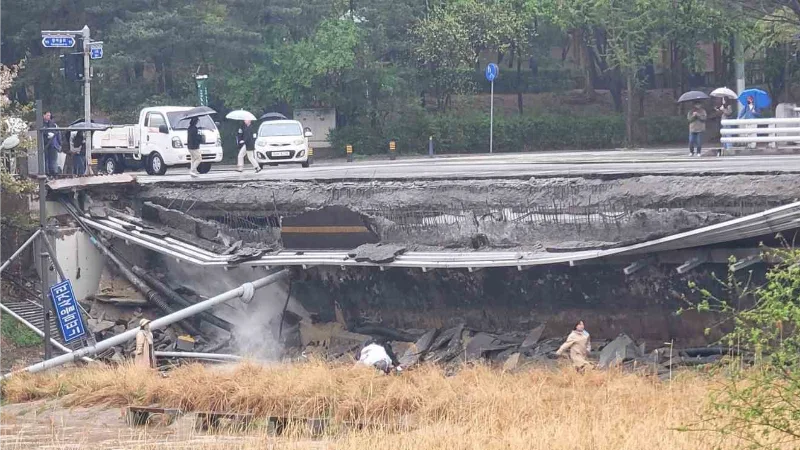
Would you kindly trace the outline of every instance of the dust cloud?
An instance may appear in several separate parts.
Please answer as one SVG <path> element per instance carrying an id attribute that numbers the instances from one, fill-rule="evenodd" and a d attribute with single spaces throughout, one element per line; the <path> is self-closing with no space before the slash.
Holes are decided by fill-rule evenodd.
<path id="1" fill-rule="evenodd" d="M 234 299 L 212 308 L 211 312 L 235 325 L 232 345 L 238 355 L 266 361 L 274 361 L 281 358 L 283 348 L 278 338 L 283 309 L 289 294 L 289 282 L 280 282 L 256 290 L 253 299 L 247 304 L 240 299 Z M 244 283 L 266 276 L 268 272 L 261 268 L 240 267 L 227 270 L 220 268 L 201 267 L 168 260 L 166 274 L 169 284 L 174 288 L 180 286 L 188 287 L 204 297 L 209 298 L 240 286 Z M 308 317 L 308 313 L 293 296 L 289 300 L 287 310 L 303 317 Z M 218 342 L 227 339 L 227 333 L 210 326 L 205 330 L 216 336 L 213 340 Z"/>

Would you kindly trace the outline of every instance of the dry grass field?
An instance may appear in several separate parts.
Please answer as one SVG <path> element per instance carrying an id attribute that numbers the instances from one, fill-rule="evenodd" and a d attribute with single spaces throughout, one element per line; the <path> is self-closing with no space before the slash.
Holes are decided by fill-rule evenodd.
<path id="1" fill-rule="evenodd" d="M 315 363 L 267 366 L 244 363 L 236 365 L 209 367 L 190 365 L 171 371 L 166 377 L 130 366 L 113 368 L 92 367 L 13 377 L 2 385 L 4 410 L 24 404 L 39 405 L 41 417 L 49 407 L 90 415 L 111 410 L 115 412 L 102 420 L 102 428 L 129 429 L 118 411 L 126 405 L 156 405 L 179 408 L 187 412 L 213 410 L 250 412 L 259 417 L 324 417 L 331 420 L 323 435 L 313 437 L 299 428 L 274 437 L 263 422 L 257 420 L 249 430 L 240 433 L 179 431 L 158 433 L 180 422 L 138 428 L 150 430 L 118 439 L 114 442 L 91 438 L 91 431 L 79 431 L 72 437 L 62 429 L 81 429 L 74 426 L 57 426 L 68 421 L 50 418 L 50 432 L 39 439 L 50 448 L 75 448 L 76 439 L 92 448 L 163 448 L 252 449 L 271 448 L 376 450 L 380 448 L 401 449 L 443 449 L 640 450 L 695 450 L 714 447 L 717 435 L 681 432 L 674 428 L 697 421 L 709 391 L 715 387 L 714 378 L 685 372 L 671 382 L 615 372 L 592 372 L 581 375 L 568 368 L 559 371 L 535 370 L 507 373 L 481 366 L 467 367 L 450 377 L 437 367 L 425 367 L 396 376 L 382 376 L 369 369 Z M 30 440 L 13 439 L 14 428 L 20 434 L 24 423 L 35 420 L 35 414 L 17 410 L 17 417 L 3 411 L 3 448 L 29 448 Z M 362 423 L 364 428 L 356 431 L 345 424 Z"/>

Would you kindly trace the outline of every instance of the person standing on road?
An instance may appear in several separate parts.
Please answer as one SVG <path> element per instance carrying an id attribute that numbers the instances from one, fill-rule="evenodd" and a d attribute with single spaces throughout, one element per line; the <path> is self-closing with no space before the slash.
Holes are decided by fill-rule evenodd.
<path id="1" fill-rule="evenodd" d="M 150 329 L 150 320 L 142 318 L 140 322 L 140 328 L 136 336 L 136 347 L 134 361 L 137 366 L 151 368 L 157 368 L 154 354 L 153 335 Z"/>
<path id="2" fill-rule="evenodd" d="M 236 138 L 237 144 L 240 148 L 237 161 L 238 165 L 237 170 L 242 173 L 244 169 L 244 161 L 245 155 L 253 167 L 256 174 L 262 170 L 255 157 L 255 142 L 257 138 L 257 132 L 252 125 L 252 120 L 244 120 L 244 126 L 238 129 Z"/>
<path id="3" fill-rule="evenodd" d="M 197 126 L 198 122 L 198 117 L 191 117 L 187 132 L 187 147 L 191 156 L 190 177 L 196 177 L 199 175 L 197 169 L 202 161 L 202 157 L 200 151 L 200 146 L 202 138 Z"/>
<path id="4" fill-rule="evenodd" d="M 689 144 L 690 156 L 695 156 L 695 148 L 697 152 L 697 156 L 701 156 L 702 144 L 702 134 L 706 128 L 707 113 L 702 107 L 701 102 L 695 102 L 692 108 L 687 115 L 687 119 L 689 123 Z"/>
<path id="5" fill-rule="evenodd" d="M 61 137 L 61 133 L 57 131 L 43 131 L 46 169 L 46 175 L 53 176 L 60 174 L 61 172 L 58 162 L 58 153 L 60 153 L 62 148 Z M 53 121 L 52 111 L 46 111 L 43 117 L 43 128 L 56 128 L 59 126 Z"/>
<path id="6" fill-rule="evenodd" d="M 86 168 L 86 146 L 84 133 L 82 130 L 75 133 L 72 139 L 72 144 L 73 150 L 72 154 L 73 164 L 73 174 L 81 176 L 85 174 Z"/>
<path id="7" fill-rule="evenodd" d="M 742 109 L 738 115 L 738 119 L 756 119 L 761 117 L 761 113 L 757 108 L 755 104 L 754 96 L 748 96 L 746 100 L 746 105 Z M 755 148 L 757 143 L 751 142 L 746 145 L 750 148 Z M 745 128 L 757 128 L 757 125 L 746 125 Z M 750 136 L 756 136 L 754 135 L 747 135 Z"/>
<path id="8" fill-rule="evenodd" d="M 717 109 L 720 113 L 721 120 L 728 120 L 733 118 L 733 106 L 730 101 L 726 98 L 722 98 L 722 103 Z M 730 142 L 722 144 L 722 148 L 718 154 L 718 156 L 722 156 L 722 150 L 728 150 L 731 146 Z M 721 126 L 721 128 L 729 128 L 729 126 Z"/>
<path id="9" fill-rule="evenodd" d="M 588 360 L 588 355 L 591 351 L 591 346 L 590 335 L 585 329 L 585 325 L 583 321 L 579 320 L 565 342 L 556 352 L 556 356 L 562 356 L 568 349 L 570 358 L 574 367 L 581 373 L 587 367 L 591 367 L 591 363 Z"/>

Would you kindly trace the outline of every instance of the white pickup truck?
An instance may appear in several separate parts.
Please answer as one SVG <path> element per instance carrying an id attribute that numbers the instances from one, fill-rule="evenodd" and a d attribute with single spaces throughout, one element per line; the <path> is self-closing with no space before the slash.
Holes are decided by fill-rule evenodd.
<path id="1" fill-rule="evenodd" d="M 190 121 L 180 121 L 184 113 L 193 107 L 162 106 L 143 109 L 140 113 L 138 124 L 112 127 L 105 131 L 94 132 L 92 136 L 92 152 L 99 160 L 101 169 L 107 173 L 121 173 L 127 168 L 139 168 L 143 165 L 149 175 L 163 175 L 169 167 L 189 165 L 191 160 L 187 147 L 187 129 Z M 202 161 L 197 172 L 206 173 L 211 169 L 211 164 L 221 162 L 223 155 L 220 134 L 213 120 L 208 116 L 202 116 L 197 123 L 204 141 L 200 147 Z"/>

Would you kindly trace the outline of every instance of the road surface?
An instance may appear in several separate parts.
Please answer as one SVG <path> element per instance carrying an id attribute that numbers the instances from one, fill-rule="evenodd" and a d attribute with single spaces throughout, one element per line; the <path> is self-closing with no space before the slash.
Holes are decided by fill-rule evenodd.
<path id="1" fill-rule="evenodd" d="M 314 163 L 310 168 L 302 168 L 298 165 L 272 167 L 267 166 L 257 175 L 249 168 L 242 173 L 237 172 L 234 166 L 215 166 L 212 171 L 193 180 L 184 168 L 170 169 L 165 176 L 149 176 L 142 173 L 137 175 L 137 181 L 143 185 L 162 182 L 277 180 L 309 180 L 324 181 L 347 180 L 372 180 L 502 178 L 551 177 L 556 176 L 643 175 L 650 174 L 673 175 L 677 174 L 800 173 L 800 155 L 789 155 L 713 157 L 690 157 L 682 151 L 672 150 L 640 150 L 636 151 L 612 151 L 558 152 L 427 158 L 423 157 L 394 160 L 368 160 L 350 163 L 339 161 Z"/>

